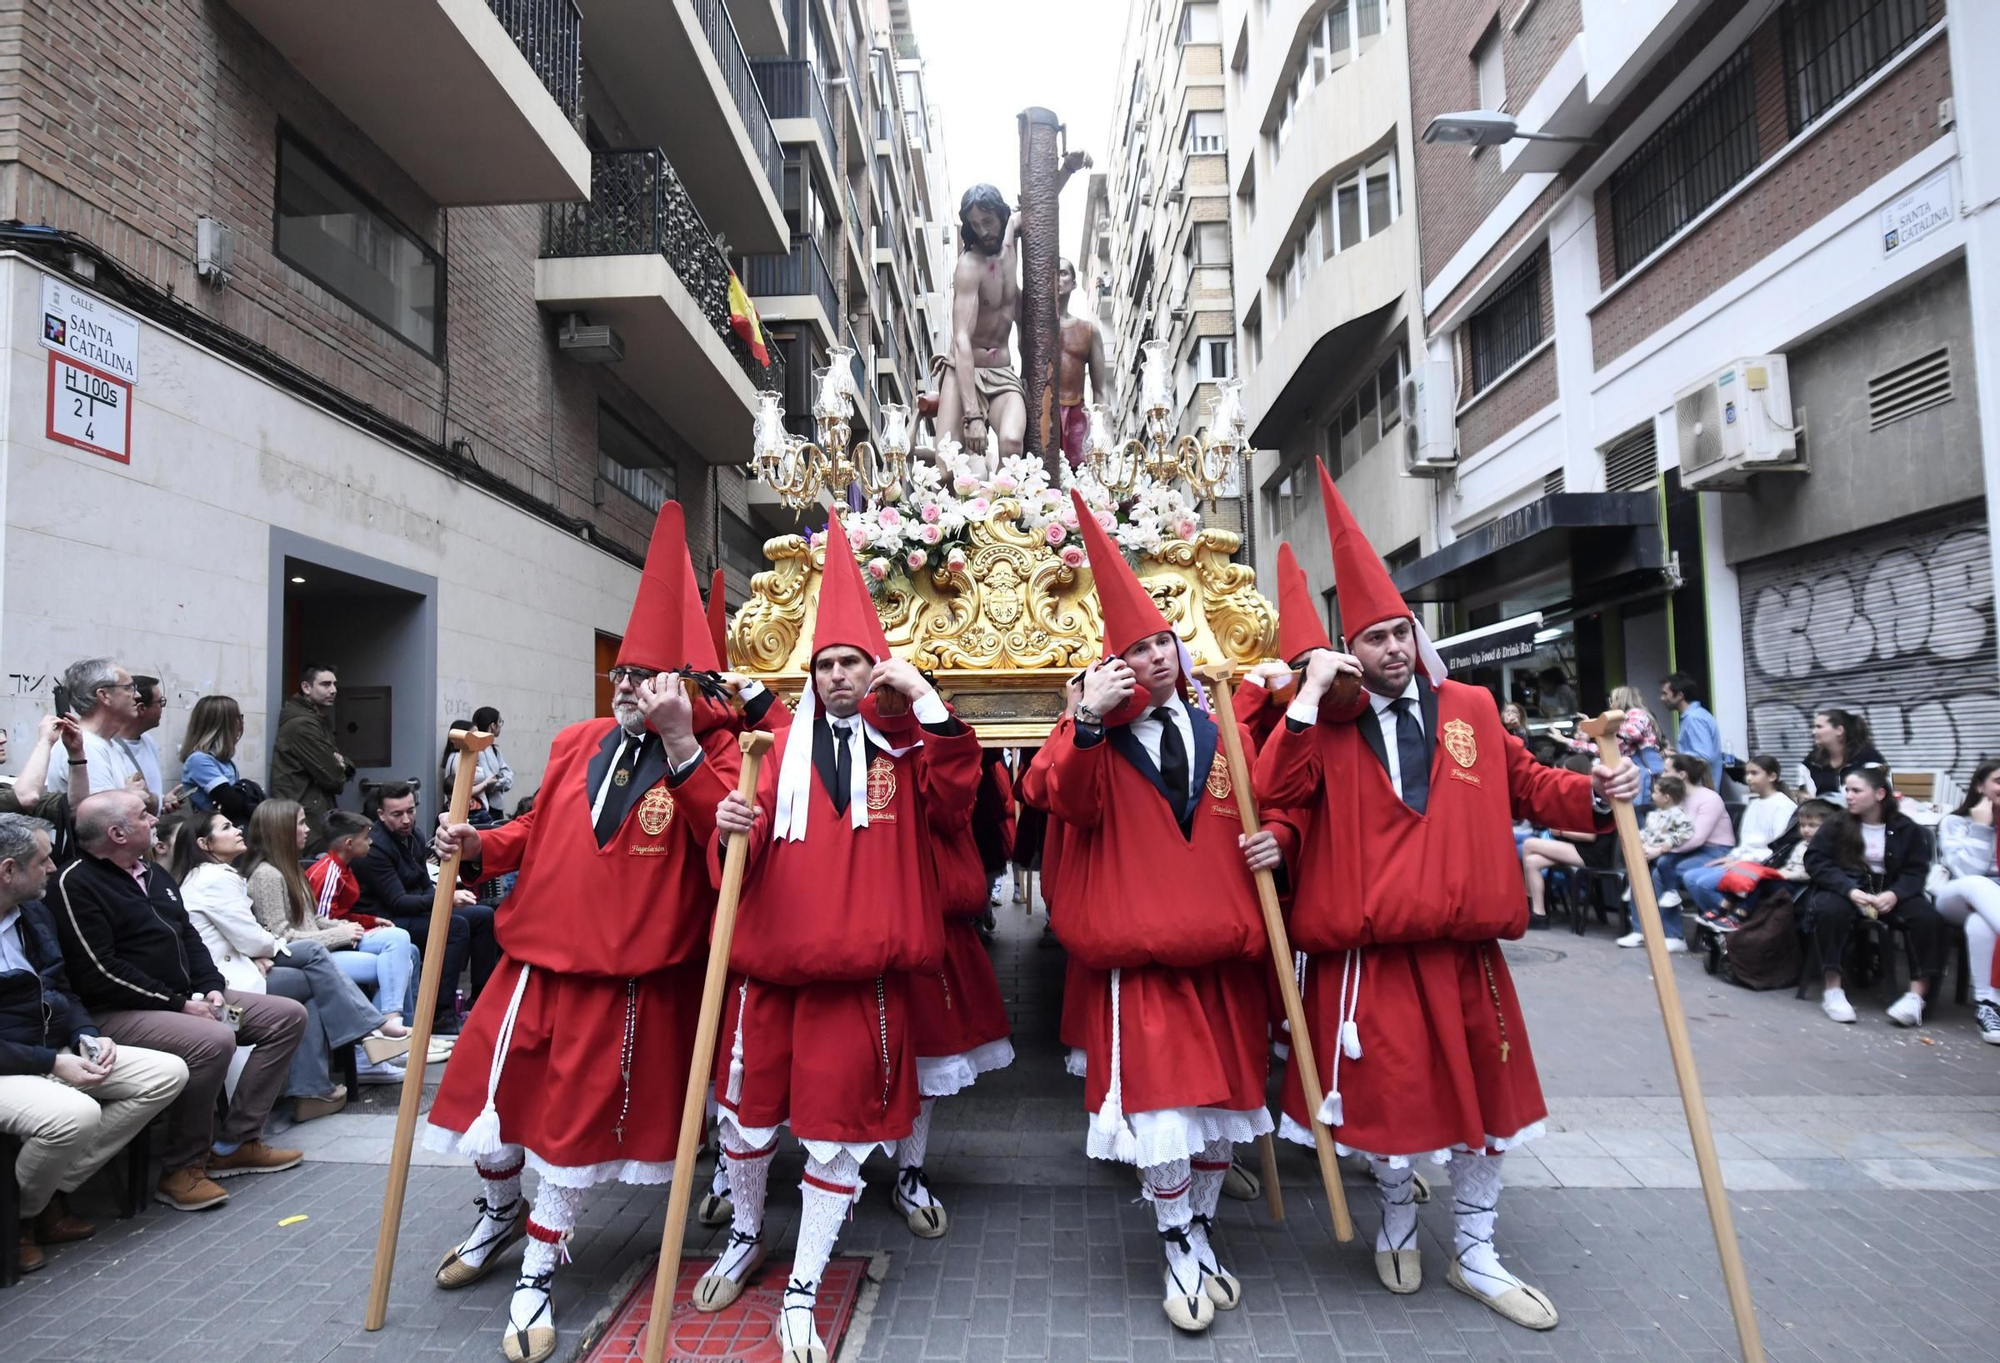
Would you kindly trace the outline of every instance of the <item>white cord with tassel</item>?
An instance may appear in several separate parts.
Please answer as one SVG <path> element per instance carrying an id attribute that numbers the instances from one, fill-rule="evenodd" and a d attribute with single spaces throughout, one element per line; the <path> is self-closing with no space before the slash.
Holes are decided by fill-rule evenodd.
<path id="1" fill-rule="evenodd" d="M 490 1066 L 486 1102 L 480 1113 L 467 1128 L 457 1144 L 459 1153 L 475 1157 L 495 1153 L 502 1148 L 501 1120 L 496 1107 L 497 1093 L 531 968 L 524 962 L 496 1037 Z"/>

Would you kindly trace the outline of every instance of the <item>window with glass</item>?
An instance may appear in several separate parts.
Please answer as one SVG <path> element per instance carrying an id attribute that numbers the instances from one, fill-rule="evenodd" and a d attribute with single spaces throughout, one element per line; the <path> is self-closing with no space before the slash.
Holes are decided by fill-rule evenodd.
<path id="1" fill-rule="evenodd" d="M 1755 83 L 1750 47 L 1746 44 L 1725 61 L 1611 176 L 1607 186 L 1611 212 L 1615 272 L 1621 276 L 1646 258 L 1753 171 L 1759 160 Z"/>
<path id="2" fill-rule="evenodd" d="M 1796 135 L 1927 31 L 1933 22 L 1932 0 L 1787 0 L 1781 15 L 1790 132 Z"/>
<path id="3" fill-rule="evenodd" d="M 1401 383 L 1407 372 L 1407 353 L 1400 344 L 1354 391 L 1327 425 L 1329 464 L 1336 475 L 1351 469 L 1401 423 Z"/>
<path id="4" fill-rule="evenodd" d="M 763 537 L 756 532 L 747 520 L 733 509 L 725 505 L 721 509 L 721 558 L 724 566 L 747 577 L 766 571 L 768 566 L 763 553 Z"/>
<path id="5" fill-rule="evenodd" d="M 1227 337 L 1209 337 L 1203 339 L 1198 346 L 1200 356 L 1198 374 L 1203 381 L 1217 381 L 1233 377 L 1233 342 Z"/>
<path id="6" fill-rule="evenodd" d="M 434 359 L 441 351 L 444 265 L 441 257 L 416 236 L 399 225 L 287 129 L 278 132 L 278 167 L 274 219 L 274 252 L 283 261 L 401 339 Z"/>
<path id="7" fill-rule="evenodd" d="M 1471 318 L 1468 324 L 1470 354 L 1471 392 L 1481 392 L 1540 346 L 1544 335 L 1541 282 L 1543 259 L 1538 253 L 1522 265 Z"/>
<path id="8" fill-rule="evenodd" d="M 1193 111 L 1188 116 L 1186 134 L 1186 149 L 1189 154 L 1218 153 L 1224 151 L 1224 114 L 1220 111 Z"/>
<path id="9" fill-rule="evenodd" d="M 1218 5 L 1210 0 L 1191 0 L 1181 11 L 1178 40 L 1181 44 L 1200 43 L 1204 44 L 1220 42 Z"/>
<path id="10" fill-rule="evenodd" d="M 1474 73 L 1474 91 L 1480 109 L 1498 111 L 1505 110 L 1506 94 L 1500 23 L 1496 21 L 1489 29 L 1472 54 Z"/>
<path id="11" fill-rule="evenodd" d="M 1197 223 L 1192 234 L 1193 248 L 1193 263 L 1200 265 L 1225 265 L 1231 262 L 1231 252 L 1227 224 L 1219 222 Z"/>
<path id="12" fill-rule="evenodd" d="M 611 408 L 600 404 L 598 411 L 598 447 L 600 476 L 607 482 L 651 511 L 657 511 L 662 504 L 678 495 L 677 470 L 666 454 Z"/>

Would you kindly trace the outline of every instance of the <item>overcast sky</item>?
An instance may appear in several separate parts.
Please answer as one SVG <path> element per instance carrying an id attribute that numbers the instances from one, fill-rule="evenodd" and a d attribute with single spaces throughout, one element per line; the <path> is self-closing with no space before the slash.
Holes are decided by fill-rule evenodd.
<path id="1" fill-rule="evenodd" d="M 957 197 L 973 183 L 992 182 L 1012 202 L 1019 192 L 1018 112 L 1029 107 L 1047 107 L 1067 124 L 1069 147 L 1090 152 L 1098 172 L 1108 168 L 1107 136 L 1120 50 L 1129 6 L 1126 0 L 1016 0 L 1004 5 L 955 0 L 910 0 L 912 22 L 926 65 L 929 88 L 943 121 L 952 197 L 949 216 L 955 220 Z M 1076 251 L 1087 190 L 1087 172 L 1071 180 L 1061 201 L 1061 253 L 1068 257 Z"/>

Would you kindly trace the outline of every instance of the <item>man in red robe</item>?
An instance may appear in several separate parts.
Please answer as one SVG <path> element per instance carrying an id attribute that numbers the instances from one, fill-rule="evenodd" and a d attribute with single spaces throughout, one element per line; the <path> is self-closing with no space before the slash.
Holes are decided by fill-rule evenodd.
<path id="1" fill-rule="evenodd" d="M 975 925 L 986 913 L 990 885 L 973 821 L 979 798 L 986 798 L 992 772 L 1005 770 L 982 754 L 978 796 L 969 810 L 935 804 L 929 830 L 936 898 L 943 927 L 943 957 L 935 970 L 911 972 L 907 983 L 920 1104 L 910 1135 L 897 1143 L 898 1174 L 891 1198 L 913 1233 L 922 1238 L 939 1238 L 947 1232 L 947 1214 L 922 1173 L 936 1101 L 970 1088 L 981 1074 L 1009 1066 L 1014 1058 L 1008 1018 L 995 970 Z"/>
<path id="2" fill-rule="evenodd" d="M 1059 724 L 1049 741 L 1048 791 L 1052 816 L 1063 825 L 1062 903 L 1053 923 L 1079 969 L 1071 978 L 1081 995 L 1090 1156 L 1140 1165 L 1166 1255 L 1164 1312 L 1179 1330 L 1206 1330 L 1217 1307 L 1235 1308 L 1241 1289 L 1219 1260 L 1211 1239 L 1212 1219 L 1235 1145 L 1272 1129 L 1264 1098 L 1266 1035 L 1263 972 L 1268 951 L 1250 870 L 1280 865 L 1278 842 L 1270 830 L 1243 836 L 1215 719 L 1183 698 L 1191 663 L 1179 639 L 1078 496 L 1075 500 L 1105 624 L 1105 659 L 1087 668 L 1075 717 Z"/>
<path id="3" fill-rule="evenodd" d="M 556 735 L 533 812 L 494 828 L 442 826 L 435 842 L 441 855 L 461 851 L 466 884 L 514 870 L 519 875 L 494 924 L 503 959 L 464 1028 L 428 1117 L 425 1145 L 472 1156 L 484 1188 L 476 1227 L 441 1262 L 435 1280 L 444 1288 L 465 1287 L 484 1276 L 513 1241 L 528 1239 L 502 1348 L 513 1363 L 540 1363 L 557 1343 L 549 1293 L 585 1189 L 605 1180 L 657 1185 L 669 1181 L 696 1027 L 713 893 L 706 864 L 717 804 L 735 783 L 734 759 L 703 753 L 693 729 L 694 710 L 673 671 L 687 664 L 686 631 L 706 632 L 683 608 L 681 575 L 687 560 L 680 506 L 668 501 L 660 510 L 630 623 L 612 673 L 614 717 L 574 723 Z M 521 1199 L 523 1164 L 541 1176 L 532 1210 Z"/>
<path id="4" fill-rule="evenodd" d="M 920 1108 L 908 999 L 909 973 L 937 970 L 943 957 L 942 928 L 927 848 L 929 826 L 969 816 L 978 780 L 980 745 L 915 668 L 892 657 L 838 518 L 829 523 L 814 629 L 810 679 L 794 723 L 779 734 L 753 804 L 733 792 L 718 806 L 711 870 L 719 873 L 721 840 L 737 831 L 748 835 L 749 855 L 715 1071 L 722 1140 L 734 1204 L 731 1236 L 715 1266 L 695 1286 L 696 1309 L 715 1312 L 732 1302 L 765 1255 L 761 1235 L 769 1163 L 780 1127 L 788 1124 L 807 1152 L 800 1231 L 777 1332 L 787 1363 L 825 1363 L 826 1352 L 814 1319 L 818 1285 L 842 1222 L 861 1191 L 860 1166 L 869 1153 L 909 1137 Z M 896 693 L 897 704 L 883 706 L 877 688 Z"/>
<path id="5" fill-rule="evenodd" d="M 1306 657 L 1316 650 L 1330 650 L 1332 646 L 1306 577 L 1298 564 L 1289 542 L 1281 543 L 1276 561 L 1279 613 L 1278 659 L 1258 663 L 1249 669 L 1233 693 L 1232 702 L 1236 717 L 1248 730 L 1254 745 L 1245 751 L 1254 756 L 1279 724 L 1296 690 L 1297 675 L 1302 671 Z"/>
<path id="6" fill-rule="evenodd" d="M 1639 774 L 1629 761 L 1585 775 L 1539 765 L 1502 726 L 1490 691 L 1446 680 L 1443 665 L 1322 467 L 1321 480 L 1342 618 L 1352 653 L 1314 652 L 1287 715 L 1260 755 L 1256 781 L 1259 799 L 1305 816 L 1290 922 L 1293 945 L 1308 955 L 1303 1002 L 1326 1097 L 1320 1113 L 1344 1151 L 1368 1156 L 1384 1203 L 1375 1256 L 1378 1276 L 1392 1292 L 1411 1293 L 1421 1285 L 1412 1163 L 1422 1157 L 1451 1163 L 1456 1255 L 1446 1281 L 1519 1325 L 1548 1330 L 1558 1321 L 1551 1301 L 1503 1267 L 1492 1240 L 1505 1150 L 1540 1134 L 1546 1113 L 1521 1010 L 1497 939 L 1521 937 L 1527 916 L 1510 829 L 1516 817 L 1566 829 L 1599 826 L 1608 820 L 1608 800 L 1634 796 Z M 1287 1071 L 1284 1135 L 1310 1144 L 1299 1076 Z M 1359 675 L 1363 689 L 1349 705 L 1327 700 L 1341 674 Z"/>

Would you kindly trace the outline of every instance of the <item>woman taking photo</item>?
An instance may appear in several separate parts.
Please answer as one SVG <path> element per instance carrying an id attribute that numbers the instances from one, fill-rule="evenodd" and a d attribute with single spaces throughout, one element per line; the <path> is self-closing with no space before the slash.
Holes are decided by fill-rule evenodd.
<path id="1" fill-rule="evenodd" d="M 2000 758 L 1982 760 L 1972 774 L 1965 797 L 1956 810 L 1943 818 L 1938 835 L 1940 859 L 1951 878 L 1937 896 L 1936 909 L 1949 925 L 1963 925 L 1970 976 L 1974 983 L 1976 1017 L 1983 1041 L 2000 1046 L 2000 972 L 1995 969 L 1996 940 L 2000 940 L 2000 871 L 1996 864 L 1995 810 L 2000 804 Z"/>
<path id="2" fill-rule="evenodd" d="M 1900 811 L 1886 768 L 1878 765 L 1854 770 L 1843 781 L 1847 810 L 1826 821 L 1807 849 L 1805 861 L 1810 880 L 1810 924 L 1824 969 L 1823 1011 L 1833 1021 L 1852 1024 L 1857 1017 L 1842 988 L 1842 958 L 1850 938 L 1861 917 L 1900 923 L 1908 939 L 1912 978 L 1909 990 L 1886 1010 L 1891 1021 L 1903 1027 L 1920 1025 L 1926 1002 L 1942 974 L 1947 942 L 1945 923 L 1923 891 L 1932 848 L 1927 832 Z"/>
<path id="3" fill-rule="evenodd" d="M 418 954 L 407 932 L 391 925 L 364 932 L 358 923 L 317 917 L 299 861 L 308 832 L 304 812 L 297 802 L 267 798 L 253 814 L 246 841 L 247 889 L 258 924 L 280 940 L 295 946 L 309 942 L 330 953 L 334 965 L 348 980 L 370 995 L 383 1018 L 382 1028 L 389 1036 L 408 1036 L 405 1020 L 414 1010 Z M 400 1078 L 400 1068 L 370 1055 L 371 1074 L 378 1078 Z M 431 1059 L 443 1058 L 449 1048 L 433 1041 Z"/>
<path id="4" fill-rule="evenodd" d="M 1830 708 L 1815 712 L 1812 726 L 1813 748 L 1797 770 L 1800 788 L 1806 795 L 1831 799 L 1838 803 L 1845 778 L 1853 771 L 1870 766 L 1886 768 L 1886 760 L 1872 744 L 1869 728 L 1860 716 L 1841 709 Z"/>
<path id="5" fill-rule="evenodd" d="M 316 942 L 289 947 L 258 923 L 245 883 L 231 863 L 245 851 L 244 837 L 226 814 L 193 810 L 175 829 L 171 863 L 188 914 L 229 987 L 246 992 L 280 994 L 306 1004 L 307 1028 L 292 1062 L 285 1096 L 295 1097 L 294 1121 L 305 1121 L 341 1110 L 348 1097 L 344 1086 L 333 1083 L 328 1062 L 328 1048 L 361 1043 L 372 1062 L 407 1051 L 407 1030 L 386 1033 L 384 1019 Z"/>

